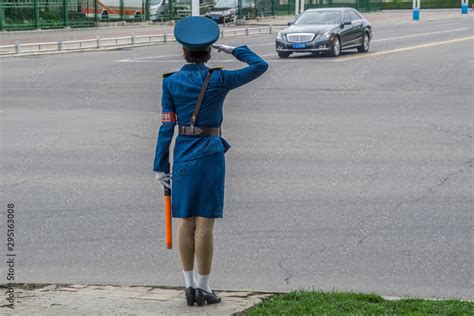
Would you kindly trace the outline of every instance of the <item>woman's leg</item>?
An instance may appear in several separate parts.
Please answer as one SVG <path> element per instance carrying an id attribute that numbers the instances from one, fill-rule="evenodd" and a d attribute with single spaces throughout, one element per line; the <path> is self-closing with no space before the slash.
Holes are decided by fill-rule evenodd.
<path id="1" fill-rule="evenodd" d="M 196 227 L 195 222 L 195 217 L 190 217 L 188 218 L 181 218 L 179 223 L 178 230 L 178 246 L 183 269 L 183 273 L 185 280 L 186 288 L 191 287 L 196 288 L 196 282 L 194 276 L 194 270 L 195 240 L 195 231 Z"/>
<path id="2" fill-rule="evenodd" d="M 213 253 L 213 234 L 214 218 L 195 217 L 195 222 L 196 227 L 195 234 L 195 249 L 198 268 L 198 274 L 197 287 L 209 292 L 211 291 L 209 284 L 209 276 L 211 269 Z"/>

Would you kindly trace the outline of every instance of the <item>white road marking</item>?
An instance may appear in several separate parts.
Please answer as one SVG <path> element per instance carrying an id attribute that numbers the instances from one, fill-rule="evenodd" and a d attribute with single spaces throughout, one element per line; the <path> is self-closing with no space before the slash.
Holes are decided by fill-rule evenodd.
<path id="1" fill-rule="evenodd" d="M 275 45 L 275 42 L 271 42 L 273 43 L 256 44 L 251 44 L 248 46 L 252 47 L 256 47 L 267 46 Z"/>
<path id="2" fill-rule="evenodd" d="M 278 54 L 276 53 L 270 53 L 272 54 L 268 54 L 258 55 L 262 57 L 268 57 L 275 56 Z"/>
<path id="3" fill-rule="evenodd" d="M 178 63 L 185 64 L 185 63 L 184 59 L 163 60 L 142 60 L 132 59 L 128 60 L 124 59 L 125 60 L 117 60 L 114 62 L 121 62 L 140 63 Z M 223 60 L 213 59 L 212 64 L 226 63 L 231 62 L 238 62 L 238 60 L 234 59 L 221 59 Z M 212 62 L 208 63 L 211 64 L 211 63 Z"/>
<path id="4" fill-rule="evenodd" d="M 358 59 L 371 57 L 383 55 L 400 52 L 408 51 L 417 49 L 430 47 L 448 44 L 464 41 L 470 40 L 474 40 L 474 35 L 465 37 L 449 40 L 437 42 L 434 42 L 405 47 L 389 50 L 382 51 L 371 53 L 362 54 L 351 56 L 344 58 L 340 58 L 335 61 L 341 62 L 353 60 Z"/>
<path id="5" fill-rule="evenodd" d="M 308 58 L 291 58 L 291 57 L 287 59 L 276 59 L 266 60 L 266 62 L 271 63 L 277 63 L 281 62 L 290 63 L 288 62 L 294 63 L 307 61 L 311 59 L 316 59 L 319 57 L 313 57 L 309 56 Z M 331 63 L 335 61 L 334 59 L 318 59 L 317 63 L 330 62 L 332 62 Z"/>
<path id="6" fill-rule="evenodd" d="M 444 27 L 442 28 L 451 27 L 458 27 L 461 25 L 458 23 L 450 23 L 452 22 L 449 23 L 440 25 L 438 25 Z"/>
<path id="7" fill-rule="evenodd" d="M 440 34 L 452 32 L 457 31 L 461 31 L 470 29 L 466 27 L 460 28 L 440 31 L 411 34 L 402 36 L 385 38 L 372 40 L 371 42 L 379 42 L 392 40 L 396 40 L 416 37 L 435 34 Z M 132 59 L 126 59 L 114 60 L 114 62 L 145 62 L 151 59 L 157 59 L 171 57 L 182 57 L 182 54 L 174 54 L 170 55 L 163 55 L 153 56 L 139 57 Z M 272 46 L 276 43 L 272 42 L 270 43 L 265 43 L 252 45 L 248 45 L 251 47 Z M 230 59 L 226 59 L 221 61 L 219 60 L 213 60 L 216 62 L 230 62 L 236 60 Z M 262 57 L 277 56 L 274 52 L 273 54 L 269 54 L 259 55 Z M 174 60 L 167 60 L 165 61 L 148 61 L 151 62 L 179 62 Z M 395 51 L 399 49 L 395 49 L 391 51 Z M 180 62 L 184 62 L 181 58 Z M 340 61 L 338 60 L 330 60 L 333 61 Z M 378 52 L 377 54 L 385 52 Z M 360 55 L 362 56 L 368 56 L 367 55 Z M 403 47 L 402 50 L 406 50 Z M 347 58 L 344 60 L 348 60 Z"/>
<path id="8" fill-rule="evenodd" d="M 116 60 L 115 62 L 143 63 L 177 63 L 184 64 L 184 59 L 162 60 L 142 60 L 132 59 L 128 60 L 124 59 L 122 60 Z M 291 58 L 286 59 L 269 59 L 265 61 L 269 63 L 290 62 L 302 62 L 306 61 L 312 57 L 306 58 L 302 57 L 298 58 Z M 221 63 L 232 63 L 239 62 L 235 59 L 223 59 L 221 60 L 213 60 L 208 64 L 213 65 L 218 65 Z M 337 61 L 336 59 L 321 59 L 317 62 L 332 62 Z M 278 54 L 269 54 L 265 55 L 259 55 L 262 57 L 266 57 L 275 56 Z M 316 57 L 312 59 L 316 59 Z"/>
<path id="9" fill-rule="evenodd" d="M 180 63 L 185 64 L 185 63 L 184 59 L 174 60 L 150 60 L 132 59 L 124 59 L 120 60 L 116 60 L 113 62 L 121 62 L 140 63 Z M 225 60 L 221 62 L 226 62 Z"/>
<path id="10" fill-rule="evenodd" d="M 454 24 L 456 21 L 459 26 L 459 22 L 463 20 L 458 19 L 461 17 L 453 17 L 444 19 L 436 20 L 430 20 L 426 22 L 429 22 L 430 24 L 434 24 L 437 26 L 442 26 L 452 24 Z M 455 21 L 450 21 L 453 20 L 454 20 L 455 18 Z"/>
<path id="11" fill-rule="evenodd" d="M 133 61 L 140 60 L 158 59 L 162 58 L 173 57 L 181 57 L 184 55 L 180 54 L 172 54 L 170 55 L 162 55 L 154 56 L 138 57 L 134 58 Z M 251 46 L 251 47 L 258 46 L 265 46 L 276 45 L 273 43 L 264 43 L 266 44 L 252 45 Z M 122 59 L 118 60 L 114 60 L 114 62 L 130 62 L 133 60 L 129 59 Z M 263 57 L 268 56 L 272 56 L 277 54 L 268 54 L 266 55 L 259 55 Z"/>
<path id="12" fill-rule="evenodd" d="M 184 56 L 181 54 L 173 54 L 171 55 L 164 55 L 154 56 L 140 57 L 134 58 L 137 60 L 154 59 L 170 57 L 177 57 Z"/>
<path id="13" fill-rule="evenodd" d="M 447 33 L 455 31 L 460 31 L 469 29 L 466 27 L 462 27 L 464 28 L 453 29 L 440 31 L 421 33 L 413 34 L 395 37 L 391 37 L 387 38 L 379 39 L 372 40 L 371 42 L 378 42 L 382 41 L 395 40 L 409 38 L 422 36 L 427 35 L 438 34 Z"/>
<path id="14" fill-rule="evenodd" d="M 392 33 L 396 31 L 397 30 L 386 30 L 378 31 L 378 30 L 374 33 L 378 34 L 387 33 Z"/>

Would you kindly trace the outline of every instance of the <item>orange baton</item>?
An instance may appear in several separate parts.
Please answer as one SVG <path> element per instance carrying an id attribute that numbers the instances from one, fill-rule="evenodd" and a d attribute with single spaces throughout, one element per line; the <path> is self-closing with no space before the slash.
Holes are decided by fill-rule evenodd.
<path id="1" fill-rule="evenodd" d="M 171 189 L 165 187 L 164 190 L 164 195 L 165 217 L 165 228 L 166 244 L 166 248 L 168 249 L 172 249 L 172 220 L 171 199 Z"/>

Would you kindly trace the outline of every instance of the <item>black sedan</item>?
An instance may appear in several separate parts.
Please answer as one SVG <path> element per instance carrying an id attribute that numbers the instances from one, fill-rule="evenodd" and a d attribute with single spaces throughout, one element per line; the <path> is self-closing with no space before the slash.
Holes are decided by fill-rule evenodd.
<path id="1" fill-rule="evenodd" d="M 367 52 L 369 49 L 370 41 L 372 37 L 372 28 L 369 22 L 356 10 L 352 8 L 329 8 L 325 9 L 311 9 L 307 10 L 285 29 L 279 32 L 276 38 L 276 50 L 280 58 L 288 58 L 292 53 L 309 52 L 316 54 L 323 53 L 328 53 L 335 57 L 340 56 L 341 50 L 357 48 L 359 52 Z"/>
<path id="2" fill-rule="evenodd" d="M 210 11 L 210 12 L 206 14 L 206 17 L 213 19 L 217 23 L 235 22 L 237 17 L 238 4 L 238 0 L 218 0 L 214 7 Z"/>

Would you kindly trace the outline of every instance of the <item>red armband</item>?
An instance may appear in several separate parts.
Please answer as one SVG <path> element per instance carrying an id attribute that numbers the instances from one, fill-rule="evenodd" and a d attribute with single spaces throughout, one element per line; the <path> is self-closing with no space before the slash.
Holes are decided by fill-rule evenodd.
<path id="1" fill-rule="evenodd" d="M 175 112 L 163 112 L 162 115 L 161 122 L 176 122 L 176 116 Z"/>

